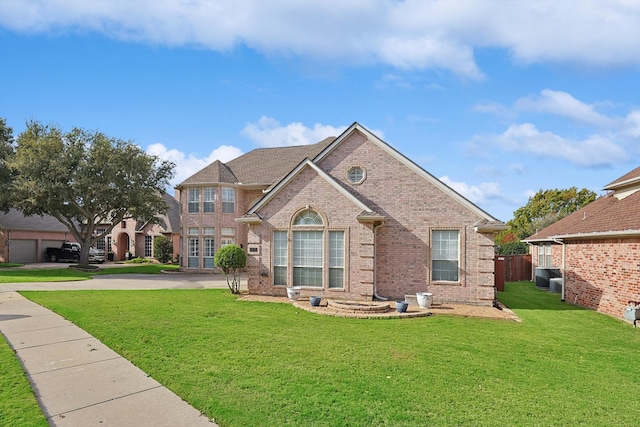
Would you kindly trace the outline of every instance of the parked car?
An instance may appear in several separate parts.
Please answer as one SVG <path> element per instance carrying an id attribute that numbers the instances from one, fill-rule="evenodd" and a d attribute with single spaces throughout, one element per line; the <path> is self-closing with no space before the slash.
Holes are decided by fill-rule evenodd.
<path id="1" fill-rule="evenodd" d="M 46 256 L 49 261 L 54 262 L 60 261 L 75 262 L 79 262 L 81 246 L 79 243 L 71 242 L 64 242 L 60 248 L 46 248 Z M 106 259 L 105 251 L 89 247 L 89 253 L 88 262 L 103 263 Z"/>

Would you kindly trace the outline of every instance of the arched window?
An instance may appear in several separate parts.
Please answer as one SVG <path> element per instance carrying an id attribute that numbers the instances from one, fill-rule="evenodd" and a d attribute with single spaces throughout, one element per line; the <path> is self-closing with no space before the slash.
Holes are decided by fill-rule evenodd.
<path id="1" fill-rule="evenodd" d="M 311 209 L 306 209 L 297 215 L 294 220 L 294 225 L 300 226 L 300 225 L 304 226 L 315 225 L 323 225 L 323 221 L 321 216 L 315 211 Z"/>
<path id="2" fill-rule="evenodd" d="M 274 258 L 273 262 L 274 274 L 274 285 L 286 285 L 289 280 L 293 286 L 300 286 L 318 288 L 344 288 L 345 251 L 344 230 L 328 230 L 322 216 L 315 210 L 308 208 L 301 211 L 293 217 L 292 226 L 289 231 L 279 230 L 274 232 Z M 290 248 L 287 239 L 288 232 L 291 238 Z"/>

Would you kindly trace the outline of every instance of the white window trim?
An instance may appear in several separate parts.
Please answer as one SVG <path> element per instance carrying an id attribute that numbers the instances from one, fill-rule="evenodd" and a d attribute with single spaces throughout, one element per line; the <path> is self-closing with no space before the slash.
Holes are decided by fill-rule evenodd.
<path id="1" fill-rule="evenodd" d="M 446 226 L 439 226 L 429 228 L 429 248 L 427 284 L 442 285 L 464 286 L 466 282 L 466 275 L 464 274 L 465 268 L 466 250 L 465 252 L 466 241 L 463 227 L 455 226 L 448 227 Z M 458 281 L 433 280 L 433 237 L 434 231 L 458 231 Z"/>

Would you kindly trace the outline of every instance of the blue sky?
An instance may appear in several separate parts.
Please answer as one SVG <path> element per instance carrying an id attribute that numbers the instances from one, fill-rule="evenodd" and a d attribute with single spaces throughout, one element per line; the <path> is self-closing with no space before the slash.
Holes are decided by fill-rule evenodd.
<path id="1" fill-rule="evenodd" d="M 150 153 L 177 163 L 175 185 L 216 159 L 226 161 L 258 147 L 306 144 L 337 135 L 355 120 L 497 218 L 507 221 L 538 189 L 584 187 L 602 194 L 602 187 L 640 164 L 640 1 L 548 1 L 526 2 L 451 0 L 425 1 L 282 1 L 0 0 L 0 114 L 18 135 L 30 119 L 58 125 L 65 131 L 77 126 L 135 142 Z"/>

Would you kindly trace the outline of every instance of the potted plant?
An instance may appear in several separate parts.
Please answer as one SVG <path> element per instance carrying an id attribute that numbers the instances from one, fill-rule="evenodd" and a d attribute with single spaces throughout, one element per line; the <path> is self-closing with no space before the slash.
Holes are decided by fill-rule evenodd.
<path id="1" fill-rule="evenodd" d="M 292 287 L 288 287 L 286 288 L 287 296 L 291 301 L 296 301 L 299 299 L 300 295 L 301 288 L 296 286 Z"/>
<path id="2" fill-rule="evenodd" d="M 319 306 L 322 298 L 321 296 L 310 296 L 309 299 L 310 305 L 313 306 Z"/>
<path id="3" fill-rule="evenodd" d="M 423 309 L 430 308 L 433 299 L 433 295 L 432 293 L 424 292 L 417 292 L 416 294 L 417 302 L 421 309 Z"/>
<path id="4" fill-rule="evenodd" d="M 395 303 L 395 307 L 397 311 L 397 312 L 401 313 L 406 312 L 407 309 L 409 304 L 407 301 L 396 301 Z"/>

